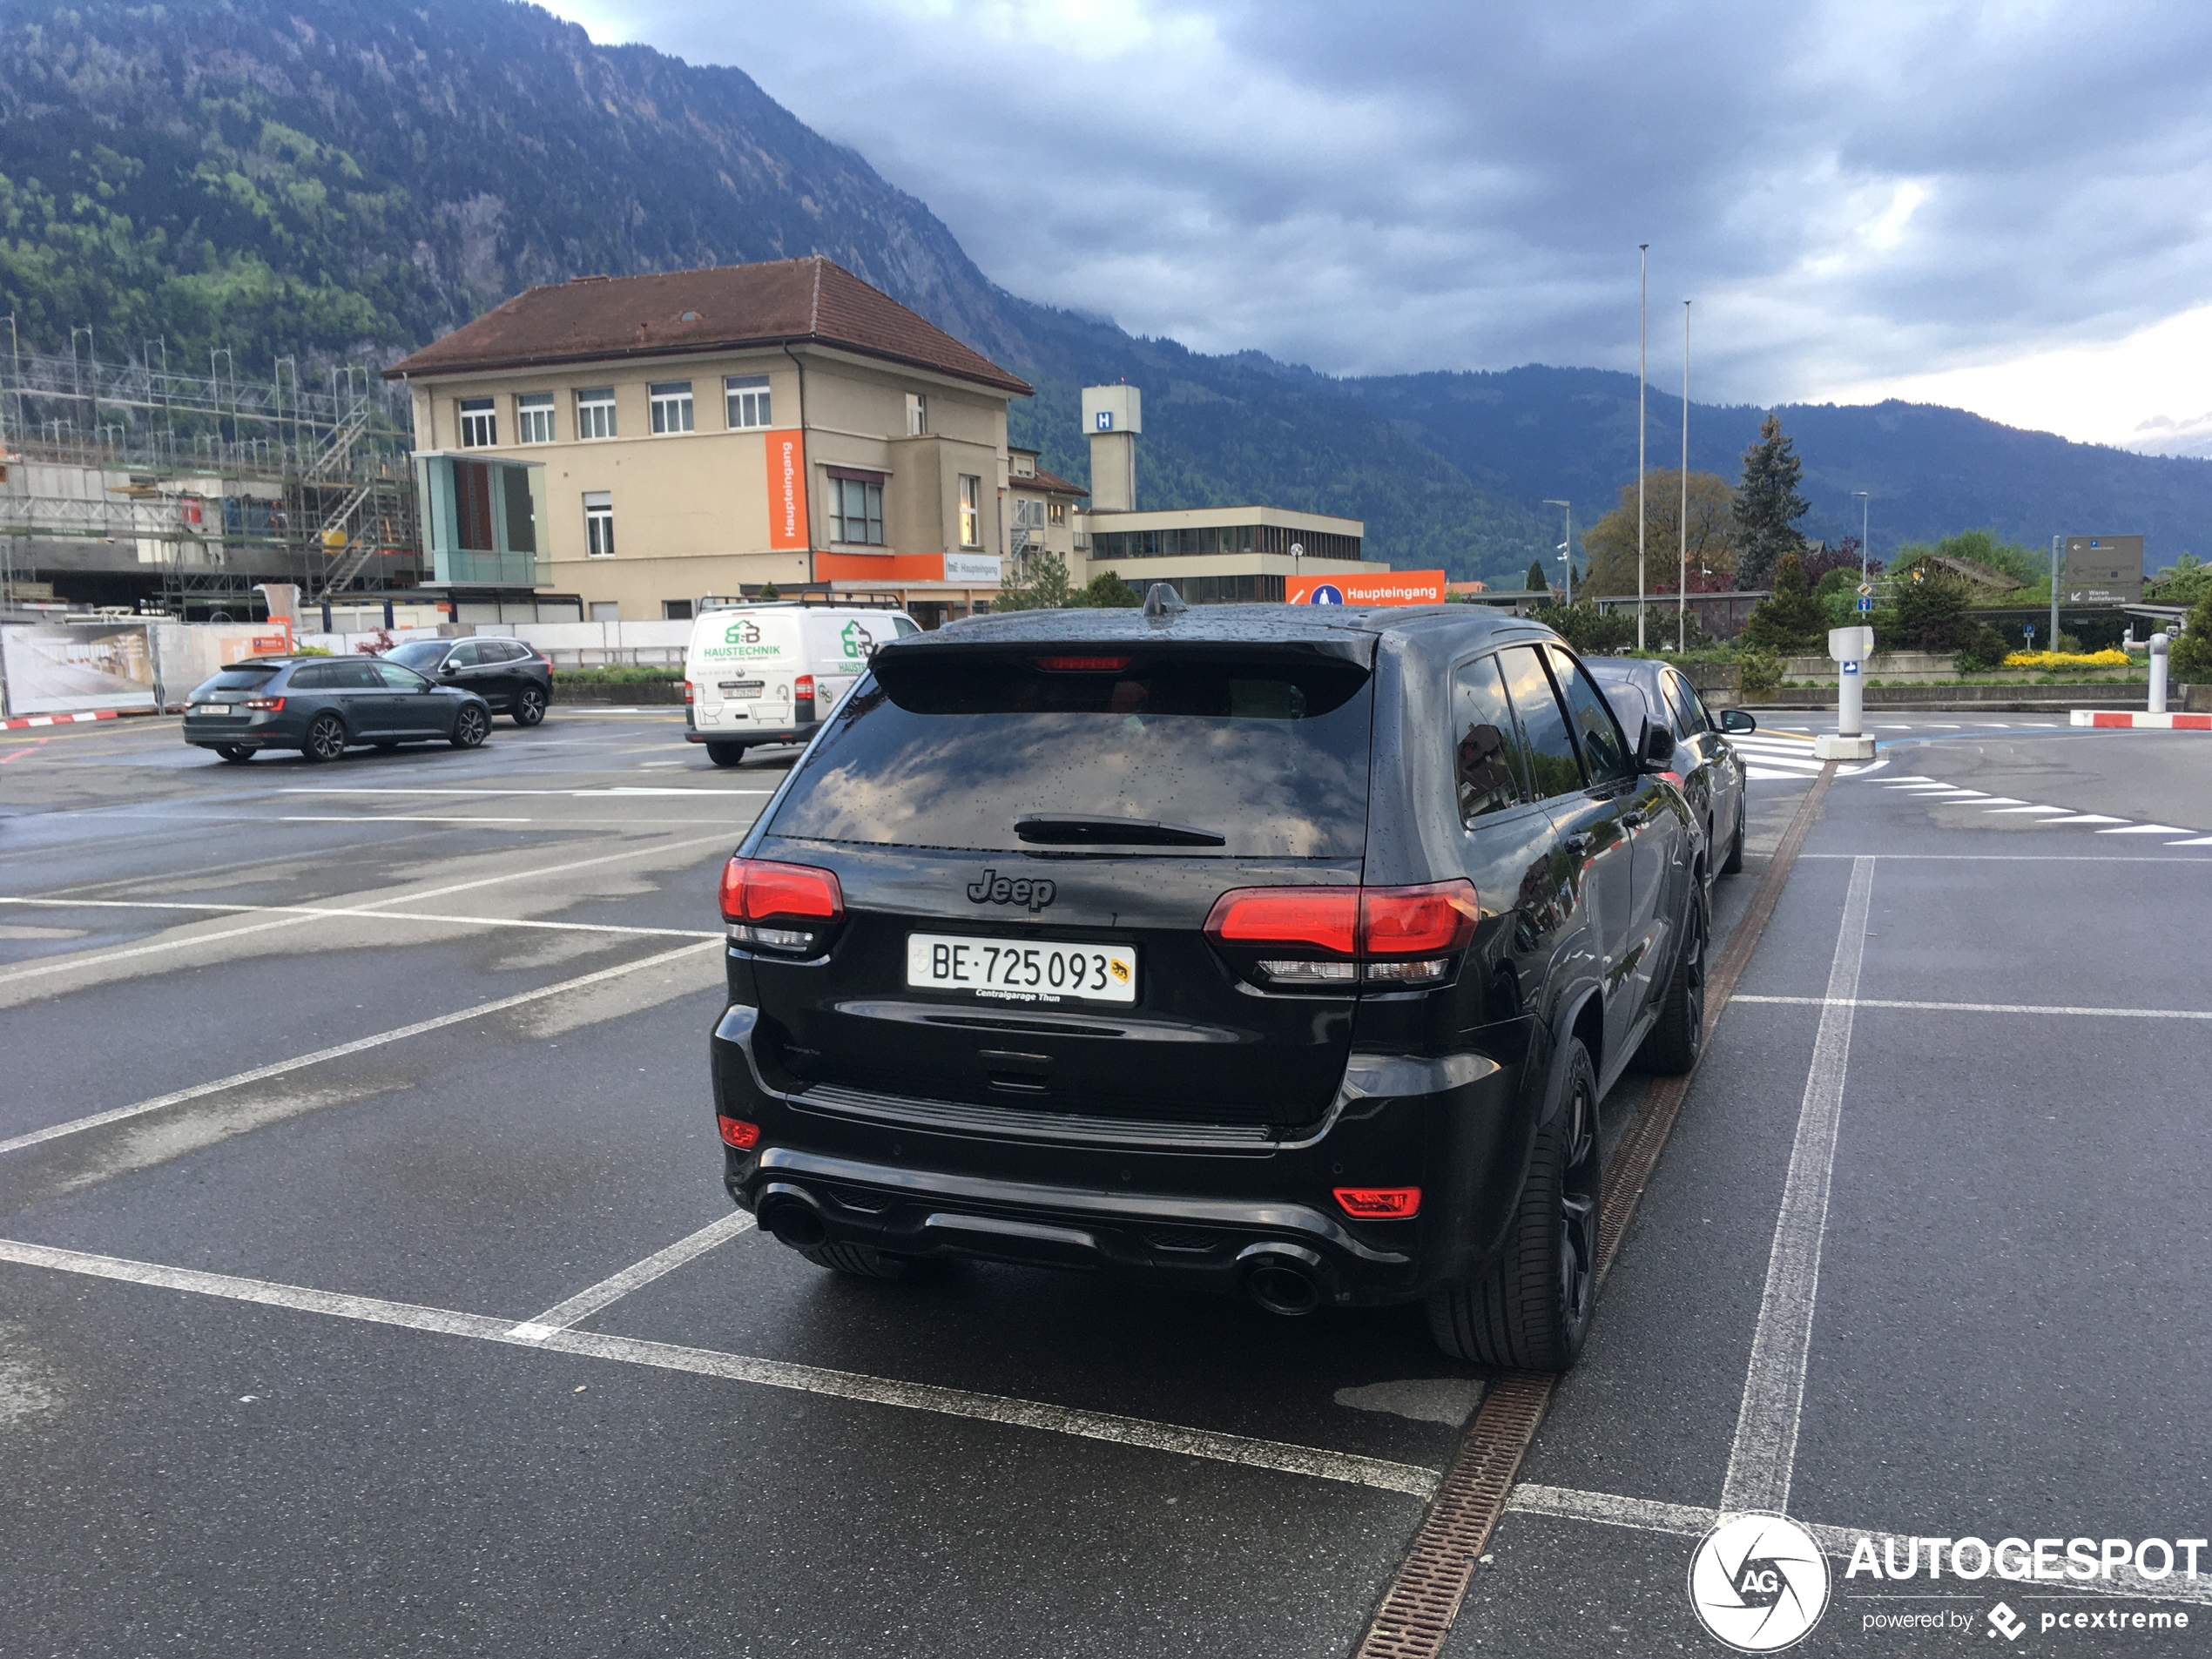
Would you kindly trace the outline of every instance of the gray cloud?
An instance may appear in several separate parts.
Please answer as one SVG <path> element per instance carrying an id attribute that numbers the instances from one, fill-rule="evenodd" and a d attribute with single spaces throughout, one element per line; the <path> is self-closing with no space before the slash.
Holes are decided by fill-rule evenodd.
<path id="1" fill-rule="evenodd" d="M 1115 6 L 971 0 L 820 0 L 765 27 L 759 11 L 698 11 L 675 0 L 578 0 L 563 7 L 604 38 L 640 39 L 695 61 L 735 64 L 815 128 L 853 147 L 941 214 L 988 274 L 1013 291 L 1217 352 L 1254 347 L 1335 373 L 1502 367 L 1529 361 L 1635 367 L 1635 243 L 1651 245 L 1655 379 L 1672 379 L 1682 297 L 1696 297 L 1700 395 L 1770 401 L 2119 335 L 2212 299 L 2211 9 L 2106 3 L 1686 5 L 1565 0 L 1543 7 L 1120 0 Z"/>

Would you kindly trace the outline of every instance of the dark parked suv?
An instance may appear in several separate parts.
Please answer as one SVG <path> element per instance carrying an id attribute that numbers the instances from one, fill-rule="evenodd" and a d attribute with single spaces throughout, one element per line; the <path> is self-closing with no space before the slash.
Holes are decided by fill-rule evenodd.
<path id="1" fill-rule="evenodd" d="M 411 640 L 385 653 L 384 660 L 399 664 L 435 681 L 482 696 L 495 712 L 509 714 L 518 726 L 531 727 L 543 721 L 550 700 L 551 664 L 543 654 L 517 639 L 484 637 L 467 638 Z"/>
<path id="2" fill-rule="evenodd" d="M 442 739 L 461 749 L 479 746 L 489 731 L 490 711 L 483 699 L 471 692 L 434 684 L 404 666 L 374 657 L 255 658 L 230 665 L 193 690 L 185 711 L 182 732 L 186 744 L 212 749 L 226 762 L 245 762 L 264 749 L 295 749 L 309 762 L 337 759 L 348 746 L 367 744 L 388 749 L 408 741 Z"/>
<path id="3" fill-rule="evenodd" d="M 1157 586 L 1142 610 L 1035 611 L 980 618 L 885 645 L 738 849 L 724 876 L 729 1004 L 712 1036 L 714 1083 L 728 1190 L 774 1235 L 826 1268 L 892 1278 L 946 1255 L 1092 1269 L 1239 1291 L 1275 1312 L 1424 1299 L 1436 1340 L 1455 1357 L 1528 1369 L 1569 1365 L 1587 1328 L 1600 1217 L 1599 1102 L 1631 1060 L 1679 1073 L 1699 1054 L 1707 923 L 1702 830 L 1664 773 L 1673 737 L 1659 727 L 1637 755 L 1584 668 L 1548 629 L 1469 606 L 1376 611 L 1228 605 L 1194 610 Z"/>

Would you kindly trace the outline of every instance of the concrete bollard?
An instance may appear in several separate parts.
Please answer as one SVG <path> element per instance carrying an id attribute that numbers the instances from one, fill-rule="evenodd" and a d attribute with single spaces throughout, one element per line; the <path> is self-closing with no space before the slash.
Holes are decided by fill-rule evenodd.
<path id="1" fill-rule="evenodd" d="M 2155 715 L 2168 712 L 2168 658 L 2170 637 L 2161 630 L 2153 635 L 2149 642 L 2149 678 L 2148 711 Z"/>
<path id="2" fill-rule="evenodd" d="M 1873 629 L 1863 626 L 1829 631 L 1828 644 L 1830 658 L 1838 664 L 1838 729 L 1836 736 L 1816 738 L 1815 757 L 1823 759 L 1866 760 L 1874 758 L 1876 745 L 1862 730 L 1864 688 L 1861 664 L 1873 651 Z"/>

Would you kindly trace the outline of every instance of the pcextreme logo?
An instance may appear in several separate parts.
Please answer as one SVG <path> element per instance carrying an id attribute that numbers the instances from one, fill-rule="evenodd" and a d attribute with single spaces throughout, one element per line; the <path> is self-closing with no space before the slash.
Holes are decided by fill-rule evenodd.
<path id="1" fill-rule="evenodd" d="M 1705 1535 L 1691 1558 L 1688 1589 L 1693 1610 L 1708 1632 L 1727 1646 L 1745 1653 L 1768 1653 L 1787 1649 L 1809 1633 L 1826 1609 L 1831 1594 L 1829 1567 L 1816 1541 L 1798 1525 L 1780 1515 L 1749 1512 L 1727 1517 Z"/>

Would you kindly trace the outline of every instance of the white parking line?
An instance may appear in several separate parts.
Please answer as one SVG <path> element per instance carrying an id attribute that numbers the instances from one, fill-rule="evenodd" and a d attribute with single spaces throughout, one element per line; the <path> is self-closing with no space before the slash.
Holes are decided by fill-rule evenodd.
<path id="1" fill-rule="evenodd" d="M 712 930 L 647 927 L 631 925 L 585 923 L 544 920 L 482 917 L 433 913 L 402 912 L 307 906 L 260 905 L 211 901 L 105 900 L 0 895 L 0 904 L 63 909 L 103 908 L 152 910 L 221 914 L 279 914 L 331 916 L 359 920 L 427 922 L 450 925 L 602 933 L 617 935 L 705 939 L 722 936 Z"/>
<path id="2" fill-rule="evenodd" d="M 475 1314 L 103 1256 L 0 1238 L 0 1261 L 333 1317 L 786 1389 L 813 1394 L 1026 1428 L 1398 1493 L 1426 1501 L 1440 1480 L 1438 1470 L 1306 1447 L 1007 1397 L 648 1341 L 560 1329 L 540 1339 L 517 1336 L 514 1322 Z"/>
<path id="3" fill-rule="evenodd" d="M 556 865 L 540 866 L 384 900 L 322 914 L 342 916 L 372 913 L 391 905 L 438 898 L 513 880 L 529 880 L 638 857 L 651 853 L 671 851 L 725 840 L 722 834 L 666 841 L 644 842 L 619 852 Z M 0 974 L 0 984 L 82 969 L 297 925 L 314 917 L 290 914 L 280 919 L 221 932 L 198 934 L 87 956 L 59 956 Z"/>
<path id="4" fill-rule="evenodd" d="M 288 786 L 278 792 L 285 794 L 489 797 L 510 796 L 590 798 L 653 795 L 763 797 L 774 793 L 773 790 L 711 786 L 667 787 L 611 786 L 597 787 L 565 789 L 467 787 L 365 786 L 351 787 Z"/>
<path id="5" fill-rule="evenodd" d="M 2117 1007 L 2011 1004 L 1851 997 L 1843 999 L 1797 995 L 1764 995 L 1737 993 L 1730 1000 L 1748 1004 L 1830 1007 L 1833 1006 L 1907 1011 L 2212 1021 L 2212 1011 Z"/>
<path id="6" fill-rule="evenodd" d="M 1723 1510 L 1524 1482 L 1515 1487 L 1505 1507 L 1510 1512 L 1581 1521 L 1674 1536 L 1699 1538 L 1718 1522 Z M 2129 1563 L 2126 1580 L 2063 1580 L 2060 1595 L 2089 1595 L 2212 1603 L 2212 1580 L 2144 1579 Z M 1801 1522 L 1826 1554 L 1848 1561 L 1859 1537 L 1870 1537 L 1879 1546 L 1908 1534 L 1886 1529 L 1841 1527 Z"/>
<path id="7" fill-rule="evenodd" d="M 1777 1224 L 1732 1451 L 1723 1482 L 1721 1507 L 1732 1513 L 1755 1509 L 1785 1514 L 1793 1469 L 1832 1170 L 1875 868 L 1872 857 L 1854 861 Z"/>
<path id="8" fill-rule="evenodd" d="M 756 1224 L 753 1216 L 741 1210 L 731 1214 L 510 1329 L 508 1336 L 521 1340 L 538 1341 L 574 1324 L 722 1244 L 752 1229 Z"/>
<path id="9" fill-rule="evenodd" d="M 489 1001 L 129 1105 L 110 1109 L 0 1141 L 2 1155 L 381 1046 L 579 988 L 644 968 L 663 965 L 720 944 L 716 941 L 698 942 L 628 963 L 619 964 L 540 988 Z"/>
<path id="10" fill-rule="evenodd" d="M 528 818 L 451 815 L 415 815 L 368 813 L 345 815 L 282 815 L 275 821 L 296 823 L 338 823 L 354 824 L 401 822 L 430 824 L 499 825 L 527 824 L 537 821 Z"/>
<path id="11" fill-rule="evenodd" d="M 2064 813 L 2067 810 L 2061 807 L 2040 805 L 2030 805 L 2021 806 L 1989 809 L 1989 815 L 2040 814 L 2054 813 Z"/>
<path id="12" fill-rule="evenodd" d="M 2131 825 L 2094 832 L 2100 834 L 2109 835 L 2156 834 L 2187 835 L 2191 832 L 2182 827 L 2153 825 Z"/>
<path id="13" fill-rule="evenodd" d="M 2122 824 L 2128 820 L 2114 816 L 2089 813 L 2070 813 L 2063 816 L 2042 819 L 2039 821 L 2043 825 Z"/>

